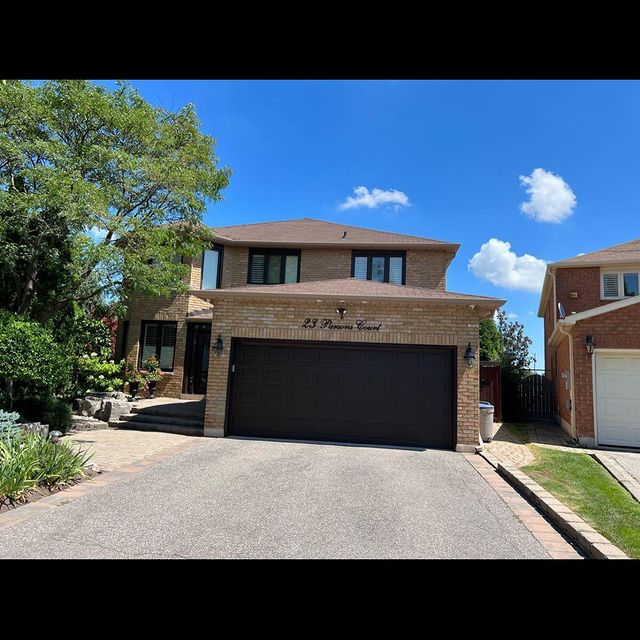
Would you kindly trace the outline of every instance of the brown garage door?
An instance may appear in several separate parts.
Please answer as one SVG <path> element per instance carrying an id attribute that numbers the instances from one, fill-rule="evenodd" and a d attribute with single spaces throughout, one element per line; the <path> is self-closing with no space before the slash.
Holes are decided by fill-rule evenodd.
<path id="1" fill-rule="evenodd" d="M 345 343 L 233 340 L 230 406 L 227 433 L 231 435 L 453 448 L 453 349 L 441 347 L 407 347 L 392 345 L 357 345 Z"/>

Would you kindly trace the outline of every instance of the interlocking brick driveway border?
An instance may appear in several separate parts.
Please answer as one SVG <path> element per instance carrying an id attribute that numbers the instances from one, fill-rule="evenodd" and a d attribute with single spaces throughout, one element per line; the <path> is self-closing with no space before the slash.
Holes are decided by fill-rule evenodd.
<path id="1" fill-rule="evenodd" d="M 199 438 L 163 450 L 143 458 L 125 466 L 118 467 L 111 471 L 107 471 L 100 475 L 89 479 L 34 502 L 23 505 L 0 515 L 0 531 L 20 523 L 49 510 L 59 507 L 87 494 L 100 487 L 115 483 L 124 478 L 128 477 L 164 460 L 184 452 L 192 448 L 203 444 L 203 439 Z"/>
<path id="2" fill-rule="evenodd" d="M 481 456 L 474 454 L 465 454 L 465 458 L 483 478 L 498 494 L 514 514 L 540 543 L 545 549 L 552 559 L 582 559 L 580 553 L 526 500 L 502 477 L 497 473 L 496 469 Z"/>
<path id="3" fill-rule="evenodd" d="M 618 482 L 618 483 L 630 493 L 636 501 L 640 502 L 640 483 L 617 462 L 612 456 L 602 452 L 593 452 L 589 454 L 608 471 Z"/>
<path id="4" fill-rule="evenodd" d="M 627 555 L 598 532 L 570 509 L 523 472 L 515 466 L 506 466 L 491 456 L 487 456 L 483 451 L 478 455 L 483 458 L 526 497 L 534 505 L 549 517 L 567 537 L 576 543 L 590 557 L 596 559 L 628 559 Z"/>

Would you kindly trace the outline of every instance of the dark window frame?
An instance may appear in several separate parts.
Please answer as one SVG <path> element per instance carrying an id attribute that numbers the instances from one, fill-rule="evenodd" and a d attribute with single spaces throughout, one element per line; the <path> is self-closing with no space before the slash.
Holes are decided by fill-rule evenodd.
<path id="1" fill-rule="evenodd" d="M 213 243 L 209 249 L 211 251 L 218 251 L 218 270 L 217 275 L 216 288 L 218 289 L 222 288 L 222 274 L 224 258 L 224 245 Z M 201 258 L 201 271 L 200 290 L 204 290 L 203 288 L 204 272 L 204 261 L 205 255 L 203 251 Z"/>
<path id="2" fill-rule="evenodd" d="M 142 367 L 144 346 L 145 330 L 147 325 L 151 324 L 155 324 L 159 325 L 159 336 L 158 343 L 156 346 L 156 357 L 160 363 L 160 356 L 162 344 L 162 340 L 164 325 L 174 325 L 176 330 L 175 334 L 176 336 L 174 347 L 172 363 L 171 364 L 171 368 L 161 368 L 161 371 L 166 372 L 173 372 L 175 367 L 175 359 L 177 347 L 177 321 L 149 320 L 142 320 L 141 323 L 139 345 L 138 368 Z"/>
<path id="3" fill-rule="evenodd" d="M 259 248 L 250 248 L 249 251 L 247 277 L 247 284 L 260 285 L 264 285 L 285 284 L 285 268 L 287 256 L 297 256 L 298 260 L 296 282 L 300 283 L 301 261 L 301 249 L 295 249 Z M 276 283 L 268 283 L 267 278 L 269 259 L 273 255 L 281 255 L 280 276 L 280 281 Z M 263 274 L 263 282 L 255 282 L 251 281 L 252 262 L 253 258 L 256 254 L 265 256 Z"/>
<path id="4" fill-rule="evenodd" d="M 119 352 L 119 359 L 125 358 L 127 353 L 126 349 L 129 332 L 129 326 L 130 322 L 128 319 L 123 321 L 122 326 L 121 342 Z"/>
<path id="5" fill-rule="evenodd" d="M 398 257 L 402 258 L 402 285 L 406 285 L 406 251 L 398 251 L 382 250 L 378 251 L 362 250 L 352 250 L 351 271 L 351 277 L 355 279 L 355 261 L 357 257 L 367 257 L 367 276 L 365 280 L 372 281 L 372 258 L 377 257 L 385 257 L 384 278 L 384 282 L 389 284 L 390 257 Z"/>

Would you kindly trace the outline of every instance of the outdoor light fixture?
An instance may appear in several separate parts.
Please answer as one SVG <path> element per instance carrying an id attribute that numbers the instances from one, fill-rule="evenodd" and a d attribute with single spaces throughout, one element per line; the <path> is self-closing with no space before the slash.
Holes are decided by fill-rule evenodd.
<path id="1" fill-rule="evenodd" d="M 52 443 L 58 443 L 59 439 L 63 435 L 61 431 L 54 430 L 49 433 L 49 437 Z"/>
<path id="2" fill-rule="evenodd" d="M 473 350 L 470 341 L 465 351 L 464 358 L 467 367 L 472 367 L 475 359 L 475 354 Z"/>
<path id="3" fill-rule="evenodd" d="M 586 335 L 586 348 L 587 352 L 589 355 L 593 355 L 595 347 L 595 346 L 592 335 L 588 335 L 587 337 Z"/>
<path id="4" fill-rule="evenodd" d="M 343 318 L 347 310 L 343 307 L 340 307 L 336 309 L 336 313 L 338 313 L 341 319 Z"/>
<path id="5" fill-rule="evenodd" d="M 214 352 L 216 356 L 216 357 L 220 357 L 222 353 L 223 349 L 223 341 L 220 333 L 218 336 L 214 344 Z"/>

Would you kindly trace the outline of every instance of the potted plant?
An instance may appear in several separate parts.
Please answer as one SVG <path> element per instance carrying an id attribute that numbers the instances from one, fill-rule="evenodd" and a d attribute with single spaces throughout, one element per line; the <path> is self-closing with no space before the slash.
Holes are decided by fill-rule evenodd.
<path id="1" fill-rule="evenodd" d="M 125 378 L 129 385 L 129 391 L 131 396 L 131 400 L 137 400 L 137 393 L 141 382 L 144 382 L 145 378 L 138 370 L 129 363 L 127 363 L 126 368 L 126 373 Z"/>
<path id="2" fill-rule="evenodd" d="M 149 398 L 154 398 L 155 391 L 157 382 L 162 378 L 162 374 L 159 363 L 156 356 L 151 355 L 142 364 L 143 369 L 141 373 L 144 375 L 144 378 L 148 388 Z"/>

